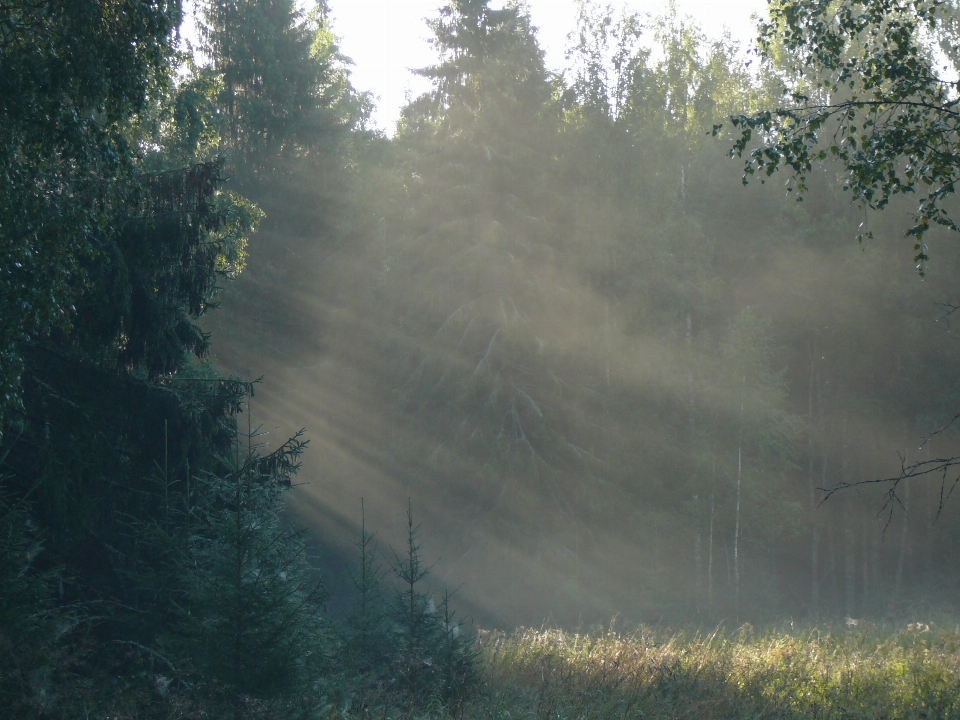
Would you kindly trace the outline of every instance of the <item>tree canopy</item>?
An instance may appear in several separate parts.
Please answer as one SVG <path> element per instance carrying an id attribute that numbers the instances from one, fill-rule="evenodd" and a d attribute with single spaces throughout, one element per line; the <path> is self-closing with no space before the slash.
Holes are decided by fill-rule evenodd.
<path id="1" fill-rule="evenodd" d="M 794 182 L 789 191 L 806 192 L 807 179 L 816 163 L 838 162 L 844 174 L 844 189 L 866 208 L 883 209 L 898 195 L 916 196 L 916 208 L 907 235 L 915 239 L 916 263 L 921 274 L 928 256 L 923 237 L 934 224 L 959 232 L 952 201 L 960 175 L 960 96 L 956 90 L 958 9 L 954 3 L 935 0 L 775 0 L 769 3 L 770 21 L 760 24 L 759 54 L 781 84 L 783 103 L 777 108 L 732 116 L 731 123 L 740 133 L 732 152 L 746 158 L 744 182 L 757 171 L 768 177 L 783 167 L 791 170 Z"/>
<path id="2" fill-rule="evenodd" d="M 4 240 L 0 247 L 0 430 L 4 413 L 19 402 L 19 382 L 24 362 L 19 347 L 24 340 L 69 327 L 75 305 L 84 296 L 86 262 L 95 258 L 99 239 L 135 190 L 134 176 L 137 151 L 125 132 L 136 114 L 144 109 L 151 94 L 169 81 L 171 37 L 181 18 L 180 0 L 163 0 L 147 3 L 136 0 L 80 0 L 76 2 L 9 2 L 0 7 L 0 175 L 0 223 Z"/>

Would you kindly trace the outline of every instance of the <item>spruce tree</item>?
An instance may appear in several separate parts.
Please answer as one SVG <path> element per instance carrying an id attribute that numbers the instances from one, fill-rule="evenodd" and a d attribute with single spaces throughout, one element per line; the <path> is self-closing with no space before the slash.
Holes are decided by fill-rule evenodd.
<path id="1" fill-rule="evenodd" d="M 380 565 L 376 534 L 367 531 L 365 511 L 361 505 L 361 532 L 355 543 L 358 553 L 358 566 L 352 577 L 356 599 L 346 618 L 346 632 L 343 642 L 343 659 L 346 665 L 351 668 L 360 676 L 370 676 L 373 680 L 381 679 L 389 662 L 391 646 L 386 619 L 386 609 L 383 594 L 383 571 Z"/>
<path id="2" fill-rule="evenodd" d="M 185 529 L 185 543 L 174 543 L 175 557 L 171 568 L 181 590 L 166 643 L 192 662 L 200 677 L 216 681 L 226 688 L 239 716 L 245 698 L 300 698 L 325 669 L 326 641 L 321 612 L 325 594 L 318 578 L 307 564 L 302 532 L 283 520 L 284 495 L 306 442 L 298 434 L 268 455 L 260 455 L 250 434 L 238 436 L 231 451 L 223 456 L 223 472 L 197 475 L 188 508 L 177 516 L 177 525 Z"/>
<path id="3" fill-rule="evenodd" d="M 83 690 L 70 685 L 76 663 L 85 663 L 85 672 L 98 679 L 84 702 L 105 711 L 121 699 L 99 692 L 119 675 L 136 676 L 140 662 L 153 664 L 161 654 L 156 643 L 168 616 L 172 594 L 167 554 L 152 546 L 144 534 L 145 522 L 169 517 L 172 498 L 183 493 L 189 474 L 214 472 L 235 431 L 233 413 L 243 397 L 245 383 L 221 377 L 201 359 L 209 347 L 209 337 L 198 325 L 199 318 L 215 306 L 218 285 L 242 268 L 245 240 L 258 220 L 258 210 L 239 197 L 222 191 L 223 160 L 218 158 L 181 167 L 155 163 L 155 171 L 125 176 L 117 204 L 107 208 L 105 224 L 90 236 L 91 255 L 80 260 L 84 290 L 73 306 L 71 322 L 48 332 L 24 335 L 17 349 L 23 361 L 21 384 L 22 408 L 8 417 L 8 431 L 0 440 L 0 456 L 10 501 L 25 518 L 45 549 L 24 572 L 40 579 L 57 568 L 56 603 L 75 610 L 78 631 L 61 635 L 48 658 L 64 713 L 70 714 L 68 698 Z M 131 128 L 130 143 L 144 139 Z M 143 674 L 134 686 L 143 689 Z"/>
<path id="4" fill-rule="evenodd" d="M 17 2 L 0 5 L 0 166 L 6 169 L 0 176 L 0 414 L 0 432 L 4 431 L 4 414 L 19 407 L 25 342 L 68 328 L 74 316 L 72 307 L 92 284 L 86 272 L 101 256 L 100 241 L 104 228 L 129 213 L 127 192 L 136 168 L 137 149 L 125 134 L 129 125 L 146 106 L 150 95 L 168 82 L 172 32 L 180 21 L 181 0 L 160 0 L 156 2 L 77 0 L 70 2 Z"/>
<path id="5" fill-rule="evenodd" d="M 281 157 L 291 158 L 308 152 L 322 142 L 323 135 L 351 122 L 351 108 L 342 101 L 349 95 L 349 88 L 336 43 L 326 24 L 327 10 L 325 0 L 316 4 L 304 14 L 293 0 L 203 0 L 202 31 L 205 50 L 213 60 L 213 69 L 221 77 L 221 86 L 215 100 L 225 117 L 224 146 L 236 155 L 239 169 L 250 178 L 277 170 Z"/>
<path id="6" fill-rule="evenodd" d="M 405 546 L 401 554 L 394 551 L 391 565 L 396 581 L 395 593 L 388 615 L 394 625 L 396 636 L 393 663 L 393 669 L 402 689 L 411 704 L 461 703 L 473 688 L 476 675 L 477 656 L 470 638 L 461 633 L 449 603 L 449 594 L 445 593 L 443 603 L 438 607 L 433 596 L 424 592 L 423 583 L 432 568 L 423 564 L 419 524 L 413 524 L 412 503 L 408 502 Z"/>

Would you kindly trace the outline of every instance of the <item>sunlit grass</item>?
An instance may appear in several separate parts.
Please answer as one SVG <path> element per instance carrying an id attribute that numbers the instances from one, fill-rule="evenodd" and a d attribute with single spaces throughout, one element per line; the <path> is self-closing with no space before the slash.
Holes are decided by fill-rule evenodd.
<path id="1" fill-rule="evenodd" d="M 611 632 L 580 634 L 549 630 L 522 630 L 509 634 L 491 632 L 480 635 L 485 679 L 484 689 L 462 712 L 462 716 L 502 720 L 524 718 L 751 718 L 960 718 L 960 631 L 916 630 L 881 631 L 873 629 L 756 632 L 746 625 L 735 632 L 684 634 L 642 628 L 630 634 Z"/>

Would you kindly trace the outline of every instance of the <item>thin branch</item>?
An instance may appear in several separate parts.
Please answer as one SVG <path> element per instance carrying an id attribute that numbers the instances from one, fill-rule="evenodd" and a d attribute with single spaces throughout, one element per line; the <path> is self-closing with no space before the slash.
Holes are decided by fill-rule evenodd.
<path id="1" fill-rule="evenodd" d="M 897 493 L 900 484 L 907 480 L 939 474 L 941 481 L 941 490 L 937 516 L 939 518 L 945 502 L 949 499 L 960 480 L 960 472 L 950 481 L 947 476 L 956 468 L 960 468 L 960 456 L 929 459 L 906 465 L 905 456 L 901 454 L 901 471 L 899 476 L 847 482 L 841 482 L 829 487 L 816 488 L 825 494 L 817 507 L 822 505 L 835 495 L 841 492 L 868 486 L 889 486 L 884 495 L 885 501 L 878 514 L 888 513 L 884 531 L 890 525 L 897 504 L 906 512 L 906 508 Z M 949 492 L 945 489 L 949 481 L 951 486 Z"/>

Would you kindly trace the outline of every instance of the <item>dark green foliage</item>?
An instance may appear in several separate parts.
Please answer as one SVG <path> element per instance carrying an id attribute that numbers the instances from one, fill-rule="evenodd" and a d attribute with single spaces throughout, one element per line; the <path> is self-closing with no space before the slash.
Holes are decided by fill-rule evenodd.
<path id="1" fill-rule="evenodd" d="M 281 158 L 289 159 L 314 152 L 339 127 L 352 125 L 358 107 L 346 101 L 350 94 L 345 73 L 338 67 L 340 58 L 333 36 L 326 27 L 326 4 L 318 4 L 304 17 L 292 0 L 206 0 L 203 4 L 203 35 L 206 49 L 220 78 L 221 87 L 214 100 L 225 115 L 223 131 L 225 146 L 235 152 L 240 170 L 253 176 L 282 169 Z"/>
<path id="2" fill-rule="evenodd" d="M 24 412 L 15 416 L 3 444 L 11 488 L 20 495 L 36 484 L 34 513 L 57 538 L 51 551 L 57 562 L 75 562 L 108 576 L 116 566 L 116 554 L 129 559 L 133 550 L 111 536 L 119 513 L 142 518 L 152 512 L 142 482 L 155 471 L 161 457 L 180 478 L 188 461 L 198 470 L 212 470 L 215 456 L 231 438 L 230 415 L 244 390 L 241 384 L 221 380 L 196 364 L 186 371 L 186 382 L 175 374 L 185 369 L 189 356 L 205 352 L 207 339 L 192 322 L 211 306 L 217 275 L 223 275 L 237 234 L 251 230 L 248 219 L 234 217 L 218 196 L 219 163 L 146 179 L 145 198 L 135 219 L 119 218 L 122 228 L 98 240 L 97 260 L 87 262 L 88 287 L 83 302 L 78 303 L 71 331 L 34 338 L 20 347 L 27 364 L 22 380 Z M 96 592 L 112 592 L 113 584 L 99 577 Z M 85 584 L 94 580 L 79 572 Z"/>
<path id="3" fill-rule="evenodd" d="M 338 636 L 324 617 L 322 591 L 300 532 L 284 520 L 284 501 L 304 443 L 299 435 L 263 455 L 236 425 L 252 396 L 252 384 L 223 376 L 203 360 L 218 285 L 240 273 L 258 208 L 221 188 L 229 174 L 270 211 L 272 227 L 251 252 L 251 276 L 234 287 L 223 333 L 235 341 L 223 358 L 269 362 L 298 379 L 267 395 L 275 417 L 315 398 L 312 380 L 358 410 L 316 401 L 328 418 L 355 417 L 358 424 L 331 441 L 350 448 L 324 470 L 349 476 L 351 493 L 366 480 L 339 458 L 358 458 L 430 500 L 453 572 L 474 572 L 470 603 L 500 622 L 609 617 L 713 618 L 736 613 L 818 612 L 777 569 L 801 565 L 797 537 L 814 540 L 813 581 L 845 562 L 863 576 L 858 607 L 890 596 L 867 557 L 877 533 L 849 506 L 813 516 L 818 484 L 854 475 L 848 414 L 932 424 L 923 383 L 902 381 L 900 365 L 949 379 L 951 362 L 935 343 L 917 343 L 925 310 L 884 273 L 895 260 L 883 254 L 862 278 L 839 254 L 817 254 L 851 223 L 829 178 L 811 182 L 804 215 L 766 195 L 728 196 L 722 145 L 706 135 L 722 116 L 756 107 L 773 75 L 753 85 L 728 41 L 709 42 L 673 15 L 654 21 L 582 5 L 569 81 L 548 71 L 524 5 L 455 0 L 431 22 L 438 63 L 421 71 L 433 89 L 407 106 L 394 141 L 362 132 L 366 99 L 352 92 L 322 4 L 303 17 L 292 0 L 211 0 L 202 4 L 205 46 L 214 67 L 199 68 L 142 25 L 143 46 L 164 56 L 130 63 L 139 80 L 100 108 L 78 110 L 104 157 L 27 145 L 14 150 L 6 212 L 19 197 L 34 203 L 16 232 L 48 232 L 36 218 L 51 210 L 48 244 L 70 281 L 30 268 L 14 281 L 65 311 L 11 330 L 22 406 L 7 413 L 0 460 L 7 495 L 0 504 L 0 650 L 0 692 L 26 716 L 294 716 L 341 711 L 461 712 L 480 684 L 474 633 L 462 633 L 448 594 L 431 596 L 419 533 L 408 505 L 405 546 L 390 558 L 393 580 L 383 577 L 375 540 L 362 517 L 355 602 Z M 856 303 L 884 305 L 874 320 L 902 335 L 893 372 L 892 352 L 860 331 Z M 107 19 L 142 17 L 120 0 L 95 4 Z M 817 275 L 812 256 L 837 269 L 829 282 L 799 280 Z M 10 29 L 0 30 L 18 53 L 36 40 Z M 864 346 L 864 372 L 838 360 Z M 920 547 L 916 521 L 899 548 Z M 807 449 L 799 444 L 801 412 L 806 416 Z M 928 528 L 925 547 L 933 558 L 936 530 Z M 53 170 L 27 177 L 33 160 Z M 837 583 L 828 605 L 839 608 L 843 594 Z M 39 24 L 52 4 L 35 4 Z"/>
<path id="4" fill-rule="evenodd" d="M 400 555 L 393 549 L 392 569 L 398 584 L 390 606 L 389 616 L 397 634 L 396 658 L 394 662 L 398 680 L 411 698 L 423 700 L 431 682 L 433 661 L 431 657 L 437 627 L 434 618 L 436 607 L 433 597 L 427 597 L 422 591 L 422 582 L 429 573 L 429 568 L 423 566 L 419 541 L 420 526 L 413 523 L 412 506 L 408 504 L 406 546 Z"/>
<path id="5" fill-rule="evenodd" d="M 7 492 L 0 485 L 0 706 L 27 713 L 31 703 L 24 698 L 23 687 L 37 681 L 44 672 L 49 672 L 50 647 L 59 635 L 71 628 L 70 613 L 55 608 L 52 598 L 58 575 L 58 567 L 37 572 L 34 566 L 36 560 L 45 551 L 43 539 L 29 513 L 29 506 L 24 502 L 11 502 Z M 34 688 L 35 695 L 43 689 Z"/>
<path id="6" fill-rule="evenodd" d="M 222 80 L 172 53 L 171 33 L 180 18 L 180 3 L 20 3 L 2 9 L 4 170 L 0 192 L 0 224 L 4 229 L 0 303 L 0 409 L 5 414 L 0 456 L 5 492 L 0 511 L 3 558 L 0 597 L 0 687 L 4 707 L 16 707 L 23 717 L 196 715 L 226 701 L 236 714 L 301 714 L 317 704 L 312 689 L 325 668 L 327 635 L 321 619 L 322 589 L 306 561 L 302 534 L 283 519 L 283 498 L 305 443 L 299 435 L 263 456 L 249 443 L 239 452 L 235 417 L 253 390 L 248 382 L 223 377 L 202 360 L 210 341 L 198 320 L 215 306 L 220 283 L 237 275 L 244 265 L 246 239 L 262 216 L 256 206 L 223 190 L 225 159 L 215 151 L 230 148 L 257 173 L 281 157 L 303 157 L 320 148 L 327 130 L 350 124 L 341 101 L 346 87 L 335 45 L 319 14 L 301 25 L 291 3 L 255 4 L 267 14 L 248 18 L 254 31 L 238 38 L 231 88 L 264 72 L 271 86 L 257 90 L 248 82 L 232 126 L 218 117 Z M 272 48 L 252 47 L 252 65 L 239 49 L 268 25 L 277 31 Z M 176 62 L 191 71 L 174 79 Z"/>
<path id="7" fill-rule="evenodd" d="M 392 671 L 399 686 L 413 704 L 425 704 L 438 700 L 445 704 L 457 705 L 464 702 L 476 681 L 477 657 L 470 637 L 460 632 L 460 623 L 455 620 L 449 604 L 449 595 L 445 592 L 443 603 L 438 608 L 433 596 L 425 593 L 422 586 L 431 569 L 423 565 L 419 540 L 420 526 L 413 521 L 412 505 L 408 504 L 406 546 L 400 554 L 393 550 L 391 565 L 396 581 L 394 596 L 388 606 L 388 616 L 395 634 L 392 662 Z"/>
<path id="8" fill-rule="evenodd" d="M 466 623 L 456 617 L 450 603 L 452 596 L 450 592 L 445 589 L 443 601 L 437 609 L 441 625 L 438 640 L 435 647 L 434 656 L 438 671 L 438 691 L 433 697 L 439 696 L 450 707 L 460 709 L 479 689 L 481 677 L 481 658 L 475 637 L 460 628 Z"/>
<path id="9" fill-rule="evenodd" d="M 375 534 L 367 532 L 365 510 L 361 511 L 361 533 L 355 544 L 359 554 L 359 565 L 352 577 L 355 594 L 355 600 L 345 620 L 345 631 L 341 651 L 343 664 L 354 672 L 359 679 L 382 683 L 386 681 L 389 670 L 389 659 L 392 647 L 383 594 L 383 571 L 380 564 Z"/>
<path id="10" fill-rule="evenodd" d="M 70 698 L 86 697 L 92 707 L 108 707 L 110 700 L 69 679 L 79 674 L 95 683 L 124 674 L 149 690 L 142 663 L 155 663 L 157 638 L 170 618 L 169 605 L 174 595 L 167 552 L 148 543 L 142 528 L 154 517 L 168 518 L 171 488 L 181 493 L 189 468 L 200 475 L 221 471 L 219 458 L 235 436 L 233 415 L 246 391 L 246 383 L 224 379 L 196 358 L 207 351 L 207 337 L 195 323 L 213 304 L 218 281 L 236 273 L 242 264 L 242 247 L 257 218 L 257 210 L 241 199 L 220 193 L 222 160 L 177 170 L 125 177 L 123 203 L 104 209 L 104 223 L 85 237 L 91 252 L 78 260 L 84 289 L 71 310 L 70 323 L 20 336 L 17 349 L 23 368 L 20 381 L 21 408 L 7 415 L 7 429 L 0 446 L 11 502 L 30 523 L 45 550 L 24 573 L 41 579 L 57 568 L 56 604 L 77 618 L 78 630 L 45 643 L 37 640 L 51 710 L 71 714 Z M 20 696 L 26 707 L 40 707 L 35 693 Z"/>
<path id="11" fill-rule="evenodd" d="M 180 493 L 173 504 L 182 510 L 170 516 L 170 521 L 154 521 L 158 536 L 174 556 L 168 571 L 179 590 L 170 617 L 169 628 L 160 639 L 161 645 L 175 649 L 177 657 L 188 658 L 200 677 L 226 686 L 235 697 L 297 696 L 325 671 L 325 641 L 321 615 L 324 591 L 306 563 L 302 532 L 282 521 L 283 496 L 305 442 L 297 436 L 268 455 L 259 455 L 255 449 L 242 446 L 241 439 L 223 456 L 223 473 L 194 475 L 189 494 Z"/>
<path id="12" fill-rule="evenodd" d="M 201 358 L 208 350 L 208 339 L 194 322 L 214 306 L 218 282 L 237 273 L 242 266 L 245 236 L 254 230 L 260 215 L 256 208 L 234 195 L 221 192 L 223 162 L 222 158 L 185 169 L 138 176 L 140 204 L 135 217 L 123 220 L 115 232 L 99 240 L 97 260 L 88 264 L 89 287 L 76 310 L 74 339 L 95 361 L 145 374 L 148 379 L 177 372 L 191 354 Z"/>
<path id="13" fill-rule="evenodd" d="M 387 583 L 380 566 L 375 536 L 367 532 L 364 516 L 357 544 L 359 565 L 354 576 L 355 600 L 345 619 L 338 656 L 341 703 L 345 708 L 355 704 L 360 711 L 368 711 L 379 706 L 388 707 L 399 702 L 407 706 L 431 709 L 461 707 L 475 690 L 480 669 L 473 633 L 461 632 L 461 622 L 455 618 L 447 592 L 439 605 L 422 587 L 430 569 L 423 566 L 419 541 L 419 525 L 413 525 L 412 510 L 408 507 L 405 550 L 388 561 L 394 582 Z"/>
<path id="14" fill-rule="evenodd" d="M 26 339 L 70 326 L 74 304 L 86 294 L 88 265 L 102 255 L 98 240 L 129 198 L 135 153 L 124 132 L 132 117 L 145 107 L 148 91 L 165 82 L 168 66 L 169 38 L 180 19 L 180 0 L 144 3 L 137 0 L 79 0 L 75 2 L 13 2 L 0 7 L 0 225 L 0 417 L 19 401 L 18 381 L 24 364 L 19 345 Z"/>
<path id="15" fill-rule="evenodd" d="M 192 460 L 195 468 L 206 468 L 229 437 L 229 414 L 239 400 L 243 387 L 222 381 L 199 365 L 191 366 L 185 383 L 175 374 L 185 369 L 191 355 L 204 355 L 208 339 L 194 322 L 212 306 L 218 280 L 237 271 L 244 238 L 256 221 L 255 209 L 238 199 L 220 194 L 222 161 L 132 179 L 131 197 L 138 202 L 116 212 L 110 225 L 90 239 L 96 254 L 82 262 L 86 283 L 82 299 L 76 303 L 69 328 L 23 338 L 18 350 L 26 362 L 22 383 L 24 411 L 10 418 L 13 431 L 2 440 L 13 488 L 22 493 L 37 482 L 35 512 L 58 533 L 61 550 L 87 559 L 96 555 L 81 536 L 105 548 L 113 511 L 134 515 L 147 510 L 134 488 L 156 468 L 168 428 L 174 471 L 182 474 L 185 461 Z M 115 492 L 118 486 L 133 493 Z"/>

